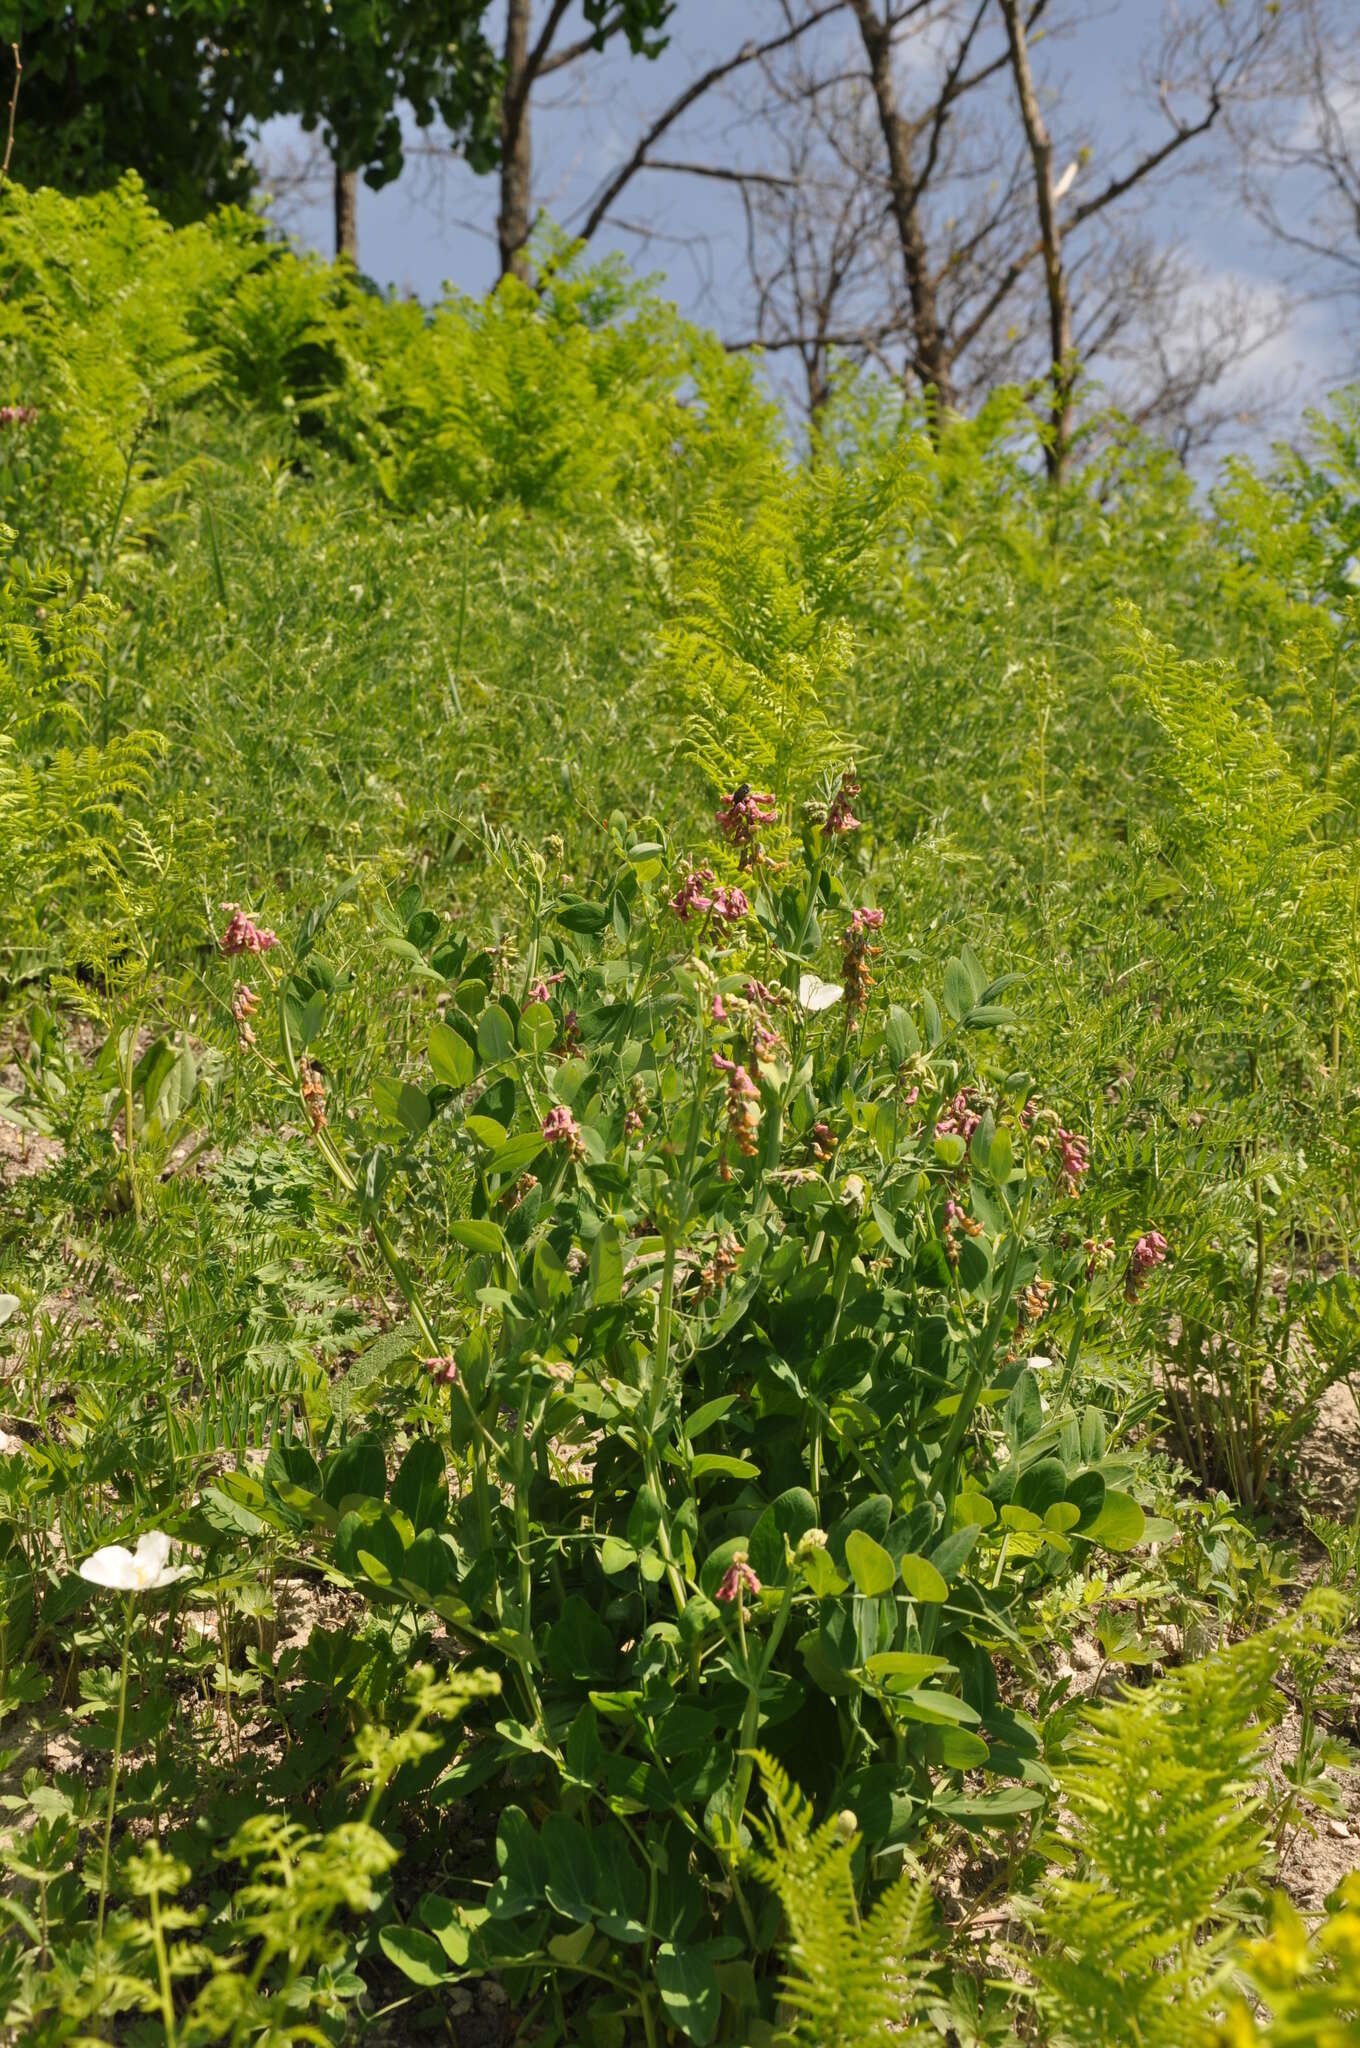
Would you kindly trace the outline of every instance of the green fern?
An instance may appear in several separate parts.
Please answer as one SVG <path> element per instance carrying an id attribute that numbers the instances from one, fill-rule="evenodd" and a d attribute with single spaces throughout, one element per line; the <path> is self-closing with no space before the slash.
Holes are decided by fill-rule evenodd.
<path id="1" fill-rule="evenodd" d="M 761 1752 L 758 1759 L 769 1817 L 754 1821 L 766 1848 L 749 1856 L 749 1868 L 777 1897 L 784 1916 L 787 1965 L 781 1989 L 787 2018 L 777 2040 L 799 2048 L 893 2048 L 903 2028 L 919 2016 L 931 1966 L 920 1959 L 932 1935 L 932 1898 L 928 1882 L 908 1867 L 863 1915 L 852 1860 L 858 1835 L 843 1815 L 814 1826 L 810 1804 L 774 1759 Z"/>
<path id="2" fill-rule="evenodd" d="M 1317 1631 L 1311 1612 L 1175 1672 L 1154 1686 L 1092 1711 L 1057 1780 L 1067 1820 L 1056 1839 L 1041 1845 L 1052 1852 L 1058 1871 L 1044 1883 L 1034 1915 L 1035 1949 L 1017 1958 L 1032 1977 L 1052 2048 L 1184 2048 L 1221 2008 L 1239 1956 L 1241 1923 L 1257 1907 L 1267 1870 L 1269 1830 L 1264 1800 L 1264 1745 L 1269 1726 L 1282 1710 L 1275 1679 L 1283 1659 Z"/>
<path id="3" fill-rule="evenodd" d="M 767 497 L 750 513 L 726 507 L 700 512 L 680 577 L 677 615 L 663 631 L 663 660 L 688 708 L 682 744 L 716 790 L 748 779 L 770 789 L 786 807 L 821 774 L 852 757 L 853 749 L 826 706 L 848 702 L 855 645 L 851 614 L 864 602 L 875 543 L 883 539 L 892 520 L 904 521 L 911 501 L 898 465 L 890 460 L 863 476 L 825 460 L 796 477 L 773 472 Z"/>

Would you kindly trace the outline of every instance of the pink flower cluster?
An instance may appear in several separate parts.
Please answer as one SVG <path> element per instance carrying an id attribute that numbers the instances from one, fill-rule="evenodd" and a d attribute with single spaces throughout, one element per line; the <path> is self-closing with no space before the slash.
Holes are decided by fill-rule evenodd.
<path id="1" fill-rule="evenodd" d="M 740 1603 L 744 1592 L 756 1596 L 762 1591 L 761 1583 L 749 1564 L 746 1552 L 736 1552 L 715 1593 L 716 1600 L 725 1603 Z"/>
<path id="2" fill-rule="evenodd" d="M 1133 1248 L 1125 1278 L 1125 1293 L 1128 1300 L 1133 1301 L 1137 1299 L 1150 1272 L 1165 1262 L 1170 1254 L 1167 1240 L 1159 1231 L 1151 1230 L 1140 1235 Z"/>
<path id="3" fill-rule="evenodd" d="M 779 813 L 773 794 L 756 792 L 747 785 L 743 785 L 724 799 L 715 815 L 719 831 L 726 840 L 741 851 L 740 865 L 744 870 L 760 859 L 758 836 L 762 827 L 777 821 Z"/>
<path id="4" fill-rule="evenodd" d="M 39 415 L 36 407 L 24 404 L 7 404 L 0 407 L 0 426 L 4 427 L 29 425 L 36 421 Z"/>
<path id="5" fill-rule="evenodd" d="M 572 1158 L 584 1157 L 584 1145 L 581 1138 L 580 1129 L 570 1109 L 563 1105 L 557 1105 L 541 1121 L 541 1135 L 550 1144 L 562 1143 L 566 1145 Z"/>
<path id="6" fill-rule="evenodd" d="M 962 1137 L 967 1144 L 982 1121 L 982 1115 L 971 1107 L 975 1091 L 968 1086 L 957 1092 L 944 1116 L 939 1119 L 934 1128 L 934 1137 L 939 1138 L 955 1135 Z"/>
<path id="7" fill-rule="evenodd" d="M 425 1369 L 436 1383 L 451 1384 L 457 1379 L 457 1370 L 455 1357 L 448 1355 L 441 1355 L 424 1359 Z"/>
<path id="8" fill-rule="evenodd" d="M 743 890 L 736 886 L 722 886 L 714 891 L 712 913 L 715 918 L 730 923 L 740 922 L 750 914 L 750 903 Z"/>
<path id="9" fill-rule="evenodd" d="M 689 867 L 681 880 L 675 895 L 671 898 L 669 907 L 682 923 L 687 923 L 694 911 L 706 916 L 713 908 L 713 897 L 708 892 L 716 881 L 711 867 Z"/>
<path id="10" fill-rule="evenodd" d="M 531 1002 L 544 1003 L 548 1001 L 551 989 L 565 980 L 565 973 L 559 972 L 535 981 L 527 990 L 525 1000 L 526 1004 Z"/>
<path id="11" fill-rule="evenodd" d="M 1056 1137 L 1060 1153 L 1060 1173 L 1066 1192 L 1070 1195 L 1076 1195 L 1081 1180 L 1090 1168 L 1089 1144 L 1086 1139 L 1059 1126 Z"/>
<path id="12" fill-rule="evenodd" d="M 277 935 L 271 930 L 258 927 L 248 915 L 235 904 L 225 903 L 220 906 L 223 912 L 229 914 L 229 922 L 219 942 L 221 953 L 229 956 L 244 953 L 262 954 L 278 944 Z"/>
<path id="13" fill-rule="evenodd" d="M 853 815 L 851 807 L 852 801 L 859 793 L 861 787 L 850 769 L 843 773 L 840 786 L 828 810 L 823 829 L 828 834 L 841 835 L 860 829 L 861 822 Z"/>
<path id="14" fill-rule="evenodd" d="M 740 922 L 750 914 L 750 902 L 741 887 L 715 884 L 715 877 L 711 867 L 690 867 L 682 878 L 676 893 L 670 900 L 670 908 L 682 923 L 687 923 L 694 912 L 728 924 Z"/>

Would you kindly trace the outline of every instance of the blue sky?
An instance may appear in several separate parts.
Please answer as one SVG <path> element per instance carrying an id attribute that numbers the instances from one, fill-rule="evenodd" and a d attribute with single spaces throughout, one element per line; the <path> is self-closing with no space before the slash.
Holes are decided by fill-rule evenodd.
<path id="1" fill-rule="evenodd" d="M 1175 242 L 1193 267 L 1192 300 L 1233 288 L 1246 308 L 1278 308 L 1280 327 L 1229 387 L 1246 401 L 1268 390 L 1278 402 L 1271 426 L 1282 426 L 1354 366 L 1354 345 L 1338 309 L 1289 291 L 1289 261 L 1250 218 L 1236 193 L 1225 142 L 1197 152 L 1191 170 L 1161 182 L 1147 199 L 1142 220 L 1160 242 Z M 751 36 L 771 33 L 777 11 L 770 0 L 680 0 L 667 49 L 655 63 L 631 58 L 619 47 L 549 79 L 534 109 L 535 200 L 568 229 L 580 219 L 599 182 L 629 150 L 649 115 L 667 103 L 692 76 Z M 1128 163 L 1160 126 L 1146 83 L 1163 20 L 1162 0 L 1111 0 L 1080 7 L 1084 25 L 1074 34 L 1035 40 L 1033 57 L 1060 163 L 1087 148 L 1091 181 Z M 434 300 L 445 284 L 478 293 L 495 281 L 495 180 L 475 178 L 431 130 L 399 181 L 377 193 L 360 186 L 360 263 L 379 283 Z M 648 239 L 619 227 L 602 231 L 593 248 L 621 250 L 638 269 L 662 275 L 664 291 L 688 314 L 726 332 L 749 331 L 749 290 L 740 207 L 730 186 L 658 173 L 634 180 L 619 205 L 629 222 L 646 225 Z M 746 71 L 725 98 L 702 101 L 666 138 L 668 156 L 748 166 L 762 159 L 762 136 L 752 117 L 759 91 L 754 73 Z M 329 190 L 323 179 L 311 193 L 287 201 L 285 219 L 299 240 L 328 252 L 332 233 Z M 265 164 L 280 164 L 306 144 L 294 125 L 276 121 L 261 137 Z M 826 23 L 818 32 L 823 53 L 857 52 L 849 19 Z M 913 65 L 929 67 L 933 52 L 926 43 L 904 53 L 903 88 L 909 95 Z M 1260 447 L 1261 426 L 1243 421 L 1221 444 Z"/>

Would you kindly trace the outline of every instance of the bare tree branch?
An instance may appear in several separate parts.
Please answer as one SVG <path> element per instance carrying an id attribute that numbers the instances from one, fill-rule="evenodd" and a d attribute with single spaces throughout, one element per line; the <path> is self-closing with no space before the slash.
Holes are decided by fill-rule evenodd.
<path id="1" fill-rule="evenodd" d="M 828 0 L 776 36 L 762 43 L 747 42 L 732 56 L 711 66 L 697 77 L 655 118 L 640 138 L 630 156 L 611 175 L 592 204 L 579 233 L 580 240 L 590 241 L 607 213 L 633 176 L 646 165 L 649 150 L 694 103 L 735 71 L 792 44 L 816 24 L 843 9 L 847 0 Z"/>

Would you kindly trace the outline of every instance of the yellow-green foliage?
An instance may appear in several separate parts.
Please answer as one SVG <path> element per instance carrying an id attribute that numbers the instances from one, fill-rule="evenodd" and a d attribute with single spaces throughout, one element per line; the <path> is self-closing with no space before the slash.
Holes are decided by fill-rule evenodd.
<path id="1" fill-rule="evenodd" d="M 1057 1865 L 1042 1887 L 1034 1916 L 1035 1947 L 1021 1959 L 1038 1987 L 1038 2004 L 1052 2048 L 1186 2048 L 1221 2010 L 1243 1960 L 1243 1923 L 1258 1903 L 1269 1869 L 1264 1759 L 1269 1728 L 1283 1711 L 1275 1679 L 1289 1651 L 1326 1637 L 1325 1616 L 1306 1613 L 1199 1662 L 1180 1666 L 1155 1685 L 1093 1710 L 1057 1776 L 1064 1815 L 1058 1831 L 1041 1844 Z"/>
<path id="2" fill-rule="evenodd" d="M 788 1964 L 781 1994 L 788 2014 L 777 2040 L 799 2048 L 889 2048 L 920 2014 L 931 1971 L 923 1957 L 933 1935 L 933 1904 L 929 1883 L 912 1868 L 904 1869 L 866 1913 L 861 1913 L 852 1862 L 858 1838 L 853 1814 L 833 1815 L 815 1825 L 810 1804 L 774 1759 L 761 1755 L 760 1770 L 767 1812 L 755 1822 L 765 1847 L 748 1858 L 749 1870 L 777 1897 L 785 1922 L 783 1945 Z"/>

